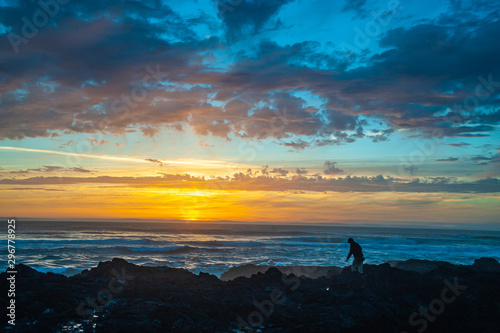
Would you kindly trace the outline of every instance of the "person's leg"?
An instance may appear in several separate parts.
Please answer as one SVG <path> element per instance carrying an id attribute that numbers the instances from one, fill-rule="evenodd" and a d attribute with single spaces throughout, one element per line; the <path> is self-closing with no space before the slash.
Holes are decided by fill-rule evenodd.
<path id="1" fill-rule="evenodd" d="M 359 267 L 361 262 L 357 259 L 354 259 L 353 263 L 354 267 L 354 271 L 355 271 L 359 272 Z"/>
<path id="2" fill-rule="evenodd" d="M 351 266 L 351 271 L 354 272 L 358 269 L 357 268 L 356 259 L 354 259 Z"/>
<path id="3" fill-rule="evenodd" d="M 360 261 L 358 266 L 358 270 L 360 274 L 363 274 L 363 261 Z"/>

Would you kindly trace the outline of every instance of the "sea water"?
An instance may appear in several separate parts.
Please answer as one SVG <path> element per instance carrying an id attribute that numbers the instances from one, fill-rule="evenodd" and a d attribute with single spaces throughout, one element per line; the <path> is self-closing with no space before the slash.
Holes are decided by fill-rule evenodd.
<path id="1" fill-rule="evenodd" d="M 194 273 L 205 272 L 219 276 L 232 267 L 245 264 L 272 265 L 344 266 L 349 249 L 347 239 L 351 237 L 362 246 L 367 264 L 378 264 L 391 261 L 413 259 L 441 260 L 457 264 L 471 264 L 479 257 L 492 257 L 500 261 L 500 232 L 447 229 L 422 229 L 315 225 L 256 223 L 237 223 L 167 222 L 163 223 L 141 222 L 115 222 L 33 221 L 25 222 L 18 220 L 16 224 L 16 262 L 25 264 L 42 272 L 52 272 L 70 275 L 95 266 L 101 261 L 107 261 L 117 257 L 136 264 L 152 266 L 166 266 L 187 269 Z"/>

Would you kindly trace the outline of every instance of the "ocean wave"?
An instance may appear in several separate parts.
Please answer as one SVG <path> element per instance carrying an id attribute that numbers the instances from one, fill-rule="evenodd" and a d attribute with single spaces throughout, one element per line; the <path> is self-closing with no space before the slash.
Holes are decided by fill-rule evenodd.
<path id="1" fill-rule="evenodd" d="M 343 238 L 335 237 L 324 236 L 320 236 L 318 237 L 294 237 L 282 238 L 284 237 L 278 238 L 273 238 L 274 241 L 284 242 L 297 243 L 316 243 L 337 244 L 346 242 Z"/>
<path id="2" fill-rule="evenodd" d="M 18 240 L 24 249 L 56 248 L 60 248 L 64 247 L 69 248 L 80 248 L 86 245 L 90 245 L 103 247 L 123 246 L 127 247 L 136 246 L 146 246 L 157 247 L 174 246 L 175 242 L 164 240 L 153 240 L 148 238 L 140 239 L 108 238 L 110 239 L 84 239 L 62 240 L 50 240 L 46 239 L 42 240 Z M 183 243 L 197 247 L 247 247 L 264 245 L 263 243 L 258 241 L 249 241 L 245 240 L 239 241 L 222 240 L 202 241 L 186 241 L 178 240 L 177 243 Z"/>
<path id="3" fill-rule="evenodd" d="M 113 247 L 112 249 L 124 252 L 135 253 L 139 252 L 144 253 L 153 253 L 176 254 L 180 254 L 193 252 L 199 250 L 198 248 L 187 246 L 173 246 L 169 247 Z"/>
<path id="4" fill-rule="evenodd" d="M 399 238 L 393 237 L 395 238 L 359 238 L 354 240 L 363 246 L 364 245 L 417 245 L 423 243 L 422 239 L 416 238 Z M 432 240 L 426 240 L 427 244 L 428 243 Z"/>
<path id="5" fill-rule="evenodd" d="M 471 237 L 476 239 L 491 240 L 500 241 L 500 236 L 473 236 L 475 237 Z"/>
<path id="6" fill-rule="evenodd" d="M 167 241 L 157 241 L 146 238 L 142 239 L 107 238 L 109 239 L 74 239 L 58 240 L 44 239 L 22 240 L 18 240 L 18 244 L 24 249 L 31 248 L 44 248 L 42 249 L 50 248 L 73 247 L 80 247 L 84 245 L 106 246 L 125 245 L 131 246 L 134 245 L 170 245 L 171 243 Z"/>
<path id="7" fill-rule="evenodd" d="M 204 248 L 185 245 L 181 245 L 177 246 L 112 246 L 92 248 L 68 247 L 61 247 L 46 249 L 43 256 L 44 260 L 58 259 L 63 254 L 69 255 L 71 253 L 75 253 L 102 254 L 117 253 L 117 255 L 125 255 L 137 253 L 146 254 L 180 254 L 198 251 L 207 253 L 212 252 L 220 252 L 225 250 L 214 248 Z M 38 248 L 31 248 L 29 249 L 23 249 L 23 256 L 31 256 L 40 252 Z"/>
<path id="8" fill-rule="evenodd" d="M 245 247 L 260 246 L 265 245 L 265 243 L 257 241 L 234 241 L 218 240 L 214 240 L 212 241 L 194 241 L 186 242 L 186 243 L 197 246 L 206 247 L 204 246 L 213 247 Z"/>

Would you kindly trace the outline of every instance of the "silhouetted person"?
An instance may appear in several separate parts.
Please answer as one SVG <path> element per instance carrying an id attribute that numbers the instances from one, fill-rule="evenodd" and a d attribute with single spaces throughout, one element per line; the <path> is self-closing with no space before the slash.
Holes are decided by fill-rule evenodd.
<path id="1" fill-rule="evenodd" d="M 363 262 L 365 259 L 363 256 L 362 250 L 361 246 L 357 243 L 351 238 L 350 239 L 349 237 L 348 242 L 350 245 L 350 250 L 347 258 L 346 261 L 347 262 L 351 256 L 351 254 L 354 258 L 353 262 L 351 266 L 352 272 L 358 271 L 361 274 L 363 274 Z"/>

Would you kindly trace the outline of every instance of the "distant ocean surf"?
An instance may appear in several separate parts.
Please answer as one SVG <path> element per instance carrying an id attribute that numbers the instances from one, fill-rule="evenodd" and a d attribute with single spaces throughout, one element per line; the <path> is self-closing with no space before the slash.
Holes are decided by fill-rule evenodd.
<path id="1" fill-rule="evenodd" d="M 395 260 L 420 259 L 447 261 L 456 264 L 471 264 L 479 257 L 492 257 L 500 261 L 500 231 L 484 231 L 421 229 L 329 226 L 210 223 L 88 222 L 59 221 L 55 222 L 17 221 L 16 240 L 16 260 L 42 272 L 53 272 L 72 276 L 84 269 L 96 266 L 99 261 L 107 261 L 117 257 L 141 265 L 185 268 L 194 273 L 205 272 L 219 276 L 232 267 L 246 264 L 296 266 L 344 266 L 348 250 L 347 238 L 351 237 L 361 244 L 368 264 L 378 264 Z"/>

